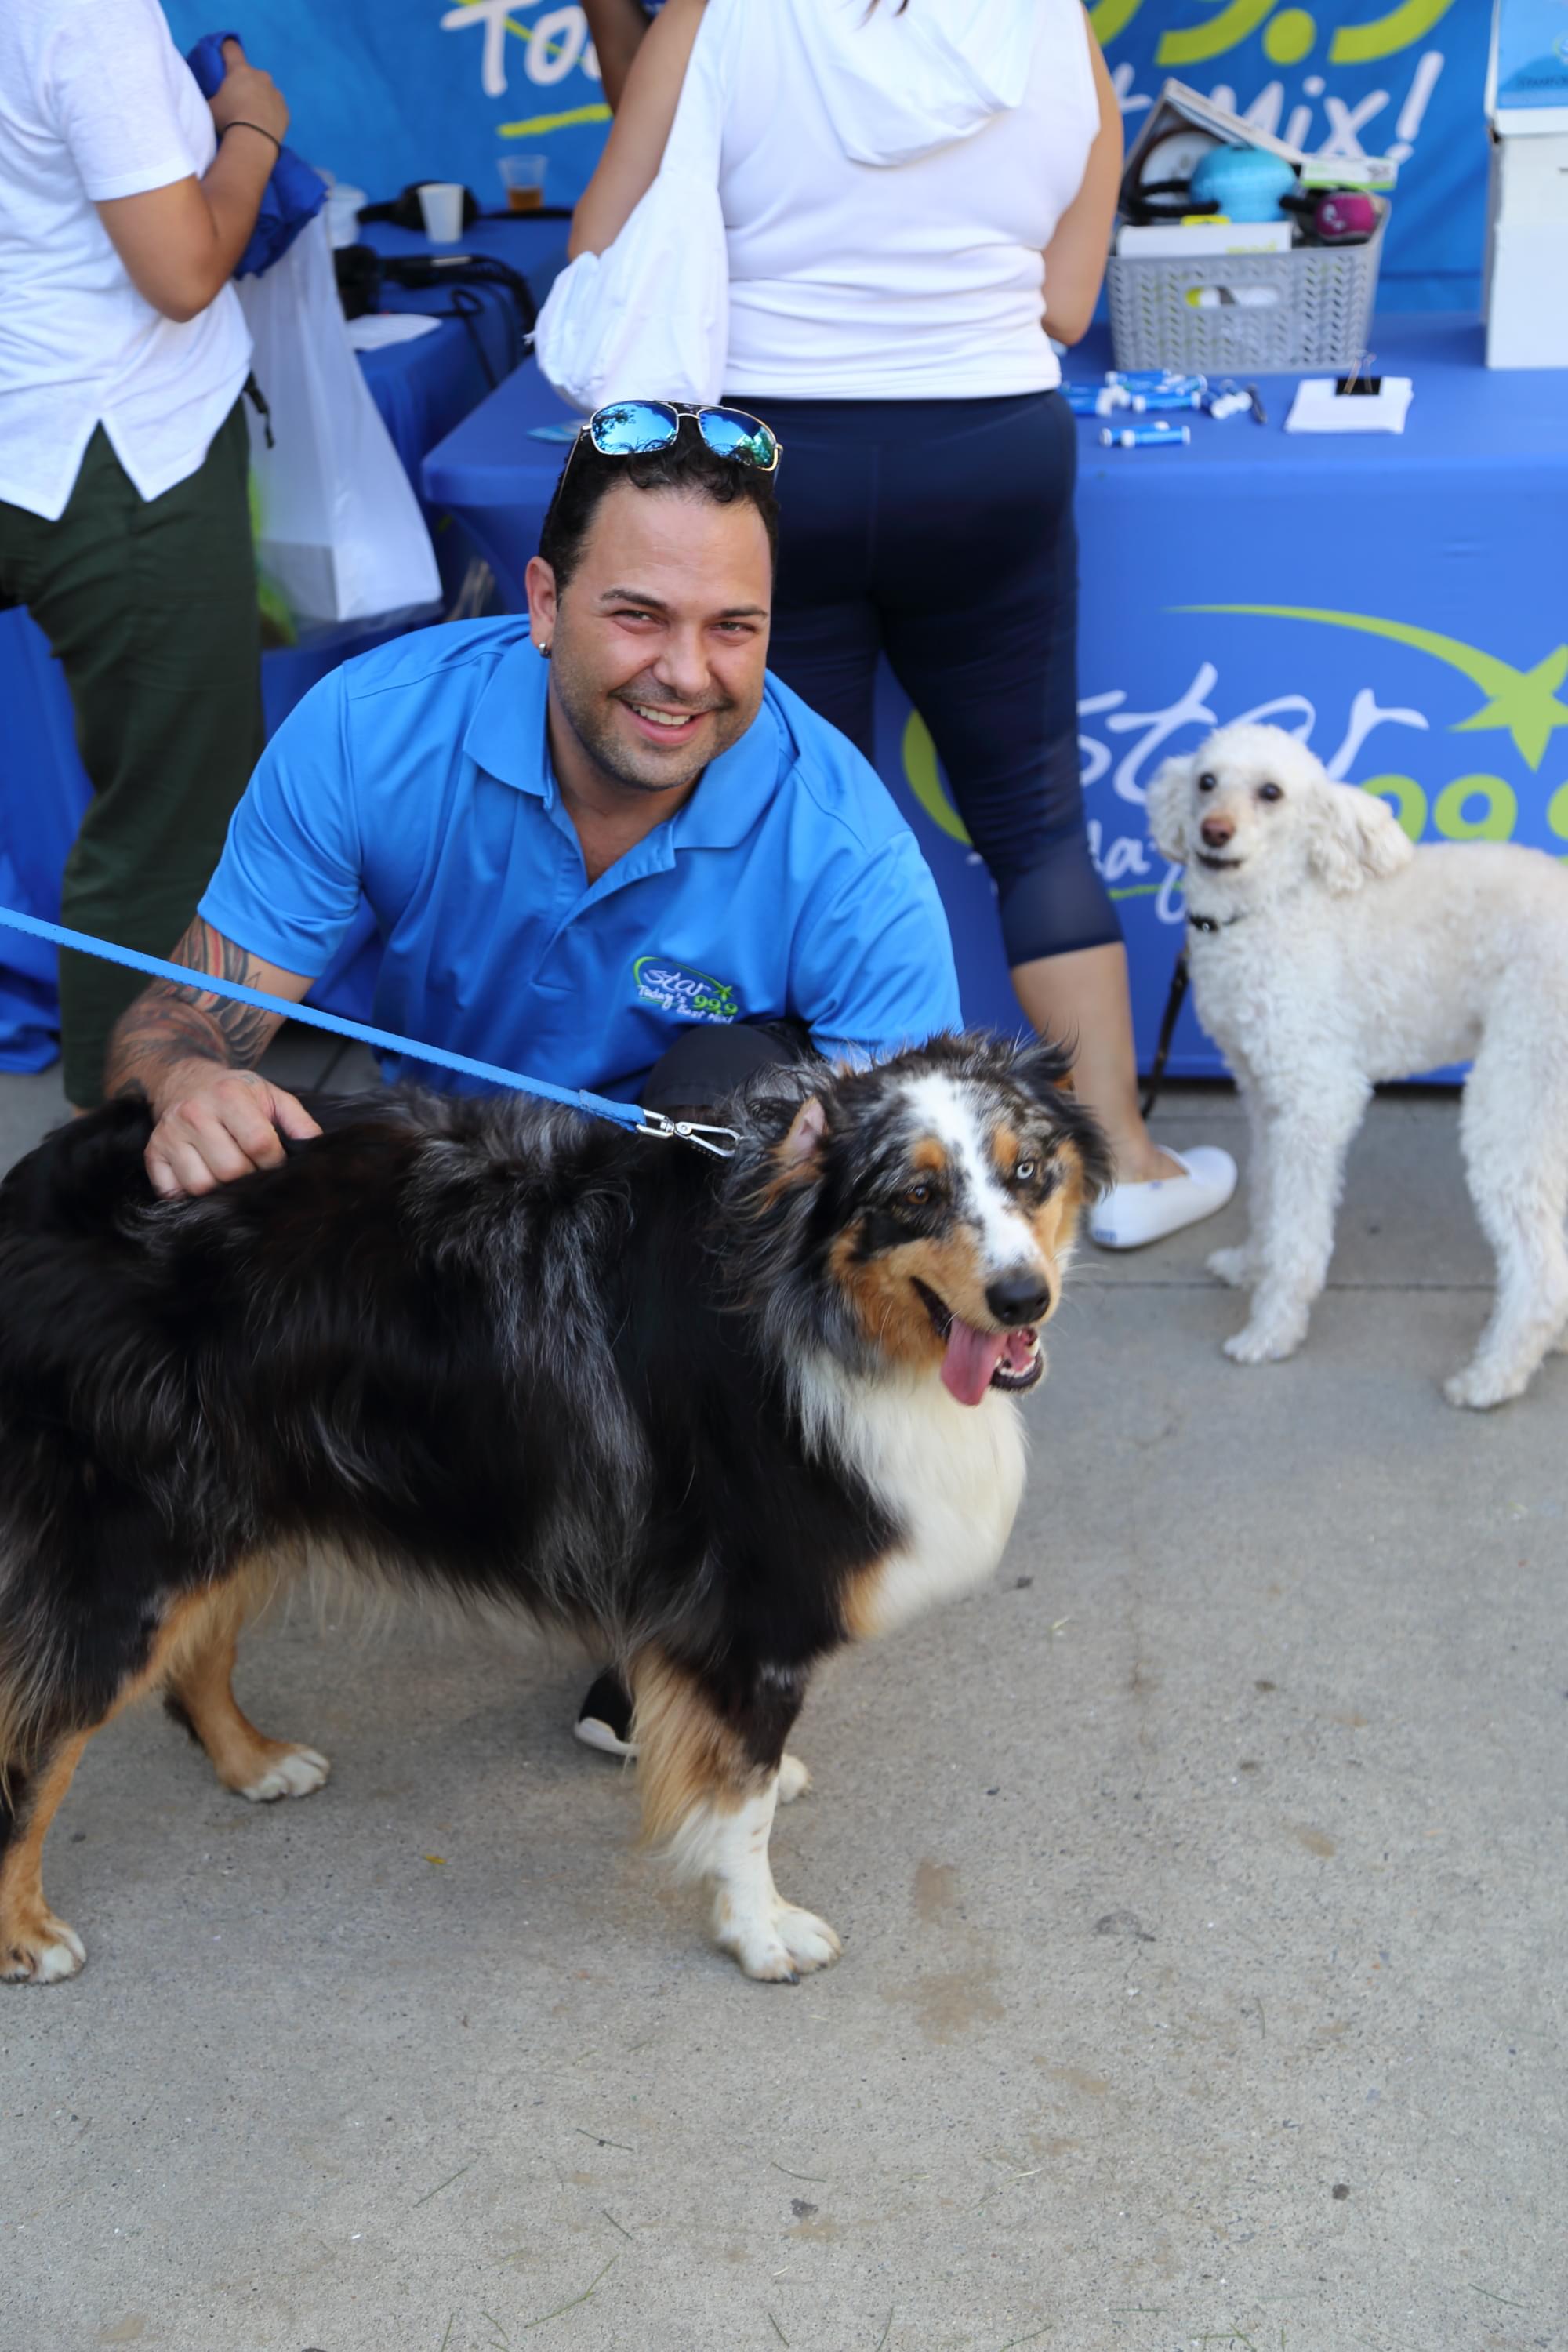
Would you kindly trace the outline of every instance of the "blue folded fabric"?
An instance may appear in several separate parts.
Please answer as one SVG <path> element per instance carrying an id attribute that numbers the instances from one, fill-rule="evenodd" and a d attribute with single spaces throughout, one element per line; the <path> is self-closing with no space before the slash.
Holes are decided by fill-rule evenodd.
<path id="1" fill-rule="evenodd" d="M 255 228 L 233 274 L 237 278 L 263 272 L 282 257 L 302 229 L 322 207 L 328 189 L 320 173 L 285 146 L 279 152 L 263 195 Z M 211 100 L 226 77 L 226 68 L 222 52 L 224 41 L 240 37 L 227 32 L 206 36 L 189 51 L 186 61 L 205 99 Z"/>

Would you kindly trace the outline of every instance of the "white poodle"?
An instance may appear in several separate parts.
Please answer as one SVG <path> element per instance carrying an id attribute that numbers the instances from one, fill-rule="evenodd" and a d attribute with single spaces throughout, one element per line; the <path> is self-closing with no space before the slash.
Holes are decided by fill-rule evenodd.
<path id="1" fill-rule="evenodd" d="M 1149 827 L 1164 856 L 1187 866 L 1188 951 L 1198 1015 L 1226 1057 L 1249 1108 L 1252 1138 L 1249 1241 L 1208 1258 L 1214 1275 L 1254 1291 L 1249 1322 L 1225 1344 L 1227 1355 L 1248 1364 L 1289 1357 L 1300 1344 L 1327 1274 L 1345 1155 L 1375 1083 L 1471 1059 L 1459 1129 L 1469 1188 L 1499 1266 L 1494 1308 L 1473 1360 L 1445 1385 L 1452 1403 L 1487 1408 L 1521 1394 L 1549 1349 L 1568 1346 L 1568 871 L 1535 849 L 1486 843 L 1413 847 L 1382 799 L 1331 781 L 1305 745 L 1273 726 L 1238 725 L 1218 730 L 1193 756 L 1166 761 L 1148 790 Z"/>

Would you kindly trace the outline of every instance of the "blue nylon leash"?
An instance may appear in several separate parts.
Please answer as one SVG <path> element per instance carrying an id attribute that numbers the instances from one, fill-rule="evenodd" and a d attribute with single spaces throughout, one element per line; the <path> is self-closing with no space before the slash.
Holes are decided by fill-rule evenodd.
<path id="1" fill-rule="evenodd" d="M 529 1094 L 615 1123 L 632 1132 L 663 1139 L 680 1139 L 721 1158 L 732 1157 L 739 1138 L 732 1129 L 670 1119 L 658 1111 L 615 1100 L 584 1089 L 573 1090 L 331 1013 L 83 934 L 45 919 L 0 907 L 0 925 L 173 982 L 184 990 L 223 996 L 384 1051 L 397 1052 L 507 1090 Z"/>

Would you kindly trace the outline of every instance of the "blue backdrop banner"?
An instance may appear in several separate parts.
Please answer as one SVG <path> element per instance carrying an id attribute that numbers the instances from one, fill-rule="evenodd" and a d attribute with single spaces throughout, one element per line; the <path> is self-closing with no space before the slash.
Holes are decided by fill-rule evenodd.
<path id="1" fill-rule="evenodd" d="M 487 209 L 506 202 L 499 165 L 508 154 L 536 153 L 548 158 L 545 201 L 570 205 L 580 193 L 600 152 L 609 118 L 582 6 L 542 0 L 227 0 L 220 16 L 236 26 L 252 61 L 272 72 L 292 110 L 289 143 L 315 164 L 381 199 L 418 179 L 461 180 Z M 164 12 L 182 52 L 214 26 L 213 7 L 200 0 L 164 0 Z"/>
<path id="2" fill-rule="evenodd" d="M 1393 152 L 1403 167 L 1383 268 L 1385 307 L 1473 310 L 1479 303 L 1488 158 L 1482 103 L 1490 11 L 1485 0 L 1098 0 L 1089 12 L 1110 64 L 1131 136 L 1165 78 L 1179 78 L 1312 153 Z M 222 16 L 234 18 L 254 60 L 274 73 L 294 112 L 289 142 L 311 161 L 380 198 L 421 177 L 463 180 L 487 207 L 504 200 L 498 165 L 509 152 L 547 157 L 546 201 L 574 202 L 602 145 L 608 116 L 582 6 L 553 0 L 230 0 Z M 202 0 L 164 0 L 176 42 L 184 50 L 216 25 Z"/>

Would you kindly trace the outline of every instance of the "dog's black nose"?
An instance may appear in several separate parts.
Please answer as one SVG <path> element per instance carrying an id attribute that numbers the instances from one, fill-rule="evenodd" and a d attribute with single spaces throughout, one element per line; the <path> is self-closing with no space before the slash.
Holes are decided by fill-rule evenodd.
<path id="1" fill-rule="evenodd" d="M 998 1323 L 1012 1328 L 1036 1324 L 1043 1319 L 1052 1301 L 1049 1287 L 1037 1268 L 1022 1268 L 1002 1276 L 987 1286 L 986 1304 Z"/>
<path id="2" fill-rule="evenodd" d="M 1220 848 L 1232 839 L 1235 829 L 1233 821 L 1224 817 L 1211 817 L 1204 820 L 1200 827 L 1201 837 L 1209 847 Z"/>

